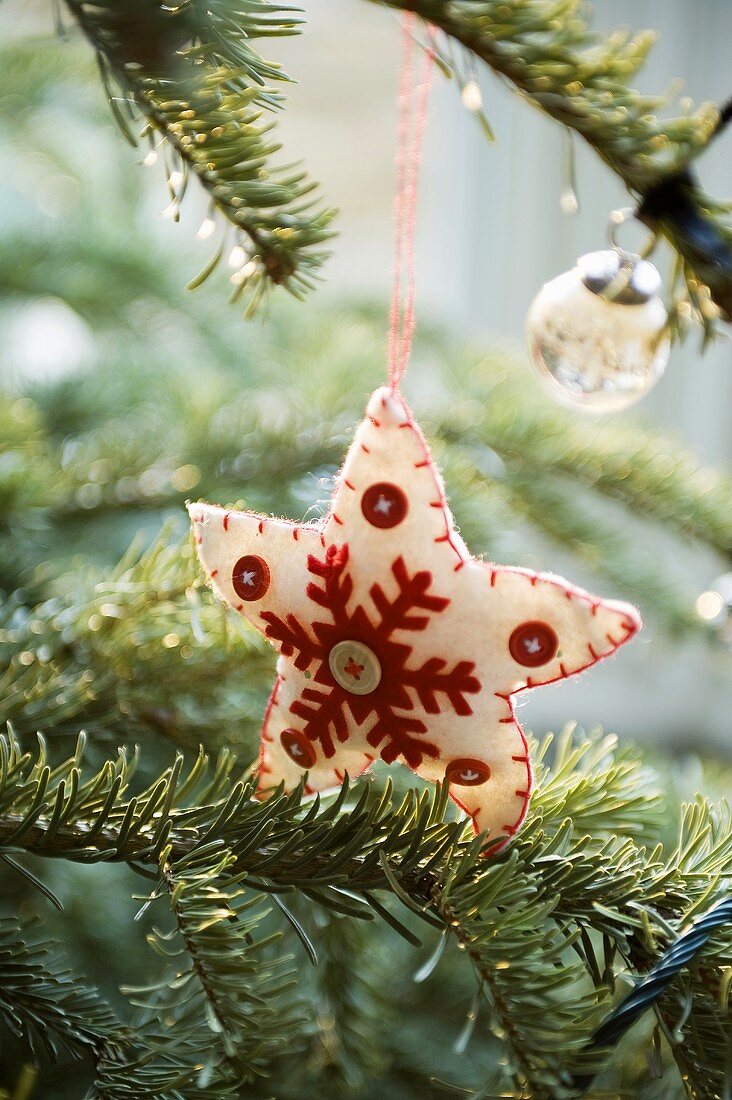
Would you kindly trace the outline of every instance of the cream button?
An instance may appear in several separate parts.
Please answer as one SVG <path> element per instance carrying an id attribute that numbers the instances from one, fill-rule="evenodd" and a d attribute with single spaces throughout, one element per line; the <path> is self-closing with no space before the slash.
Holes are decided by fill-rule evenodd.
<path id="1" fill-rule="evenodd" d="M 381 666 L 375 654 L 363 643 L 345 640 L 338 643 L 331 649 L 328 660 L 330 671 L 337 684 L 346 691 L 358 695 L 367 695 L 374 691 L 381 679 Z"/>

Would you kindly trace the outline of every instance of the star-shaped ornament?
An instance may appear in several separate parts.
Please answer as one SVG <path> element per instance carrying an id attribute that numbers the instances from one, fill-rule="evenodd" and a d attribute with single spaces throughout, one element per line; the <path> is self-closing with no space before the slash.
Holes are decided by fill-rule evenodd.
<path id="1" fill-rule="evenodd" d="M 201 562 L 217 595 L 264 634 L 278 650 L 277 677 L 263 720 L 259 786 L 264 797 L 281 783 L 292 789 L 307 772 L 307 793 L 330 788 L 365 771 L 375 759 L 402 761 L 427 780 L 448 780 L 451 797 L 496 844 L 515 834 L 525 817 L 532 788 L 532 772 L 526 740 L 514 711 L 514 695 L 582 672 L 627 642 L 642 625 L 636 609 L 625 603 L 599 599 L 553 575 L 472 559 L 453 523 L 441 478 L 422 434 L 399 393 L 384 387 L 373 395 L 349 451 L 327 516 L 317 524 L 302 524 L 203 503 L 189 505 Z"/>

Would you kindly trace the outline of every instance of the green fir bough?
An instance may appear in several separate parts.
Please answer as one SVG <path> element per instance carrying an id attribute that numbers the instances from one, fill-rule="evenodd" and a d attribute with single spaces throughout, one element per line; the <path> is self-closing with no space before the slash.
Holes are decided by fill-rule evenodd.
<path id="1" fill-rule="evenodd" d="M 284 106 L 278 83 L 290 79 L 252 45 L 258 40 L 296 33 L 301 27 L 297 10 L 261 0 L 211 0 L 206 4 L 191 0 L 172 7 L 157 0 L 140 0 L 121 6 L 113 0 L 63 0 L 97 52 L 100 71 L 118 122 L 133 143 L 137 115 L 147 120 L 142 132 L 169 148 L 168 176 L 174 217 L 191 172 L 210 194 L 212 203 L 245 240 L 250 258 L 242 267 L 234 297 L 247 293 L 254 308 L 267 284 L 283 284 L 298 295 L 309 287 L 321 263 L 332 216 L 312 194 L 312 185 L 299 167 L 272 165 L 280 146 L 272 140 L 269 114 Z M 728 206 L 703 192 L 692 173 L 692 165 L 721 129 L 728 114 L 712 103 L 670 118 L 662 117 L 671 104 L 666 95 L 642 95 L 632 85 L 653 43 L 653 34 L 622 31 L 601 38 L 592 32 L 581 0 L 387 0 L 388 6 L 412 13 L 499 75 L 520 95 L 564 127 L 579 134 L 621 180 L 650 230 L 666 238 L 677 254 L 673 294 L 674 324 L 678 329 L 693 313 L 710 336 L 717 317 L 732 317 L 732 229 Z M 440 43 L 420 32 L 424 46 L 440 54 Z M 205 277 L 224 254 L 224 241 L 201 276 Z M 180 164 L 179 180 L 170 173 Z"/>
<path id="2" fill-rule="evenodd" d="M 251 768 L 274 661 L 272 651 L 214 602 L 197 569 L 184 519 L 184 498 L 198 495 L 300 518 L 322 508 L 365 393 L 383 378 L 383 309 L 344 309 L 337 315 L 274 308 L 266 328 L 244 329 L 207 288 L 183 301 L 179 286 L 180 257 L 146 233 L 137 174 L 125 171 L 125 149 L 106 135 L 79 45 L 6 41 L 0 67 L 3 138 L 19 184 L 0 212 L 0 331 L 9 348 L 12 320 L 36 305 L 60 300 L 87 328 L 91 360 L 40 378 L 19 354 L 0 379 L 0 1021 L 0 1095 L 61 1100 L 210 1100 L 221 1097 L 412 1100 L 453 1095 L 570 1098 L 574 1079 L 600 1071 L 590 1096 L 641 1100 L 721 1100 L 729 1090 L 731 936 L 722 931 L 618 1051 L 587 1053 L 591 1030 L 688 922 L 729 891 L 732 851 L 728 764 L 644 758 L 629 745 L 569 730 L 535 748 L 540 780 L 524 830 L 501 856 L 487 862 L 440 789 L 419 787 L 397 768 L 384 769 L 333 797 L 302 803 L 299 792 L 256 802 Z M 714 642 L 693 611 L 700 576 L 727 569 L 732 541 L 729 481 L 656 433 L 610 424 L 588 428 L 529 392 L 521 366 L 426 330 L 415 346 L 415 375 L 429 382 L 413 398 L 451 486 L 454 509 L 469 544 L 493 559 L 583 572 L 590 587 L 610 576 L 614 595 L 639 600 L 657 646 L 669 635 Z M 237 12 L 262 34 L 265 5 L 182 5 L 177 13 L 142 4 L 84 7 L 89 19 L 158 15 L 163 39 L 179 17 L 203 32 L 178 44 L 197 81 L 235 63 L 234 97 L 256 77 L 251 40 L 224 20 L 213 38 L 208 13 Z M 168 60 L 136 33 L 127 43 L 141 67 L 124 78 L 157 101 Z M 43 215 L 34 202 L 38 151 L 52 198 L 72 186 L 73 204 Z M 66 138 L 80 118 L 98 144 L 99 157 L 81 163 Z M 498 19 L 498 5 L 441 4 L 449 18 Z M 264 190 L 245 216 L 263 220 L 265 248 L 277 213 Z M 502 8 L 543 17 L 569 9 L 532 2 Z M 278 32 L 296 16 L 268 7 Z M 280 246 L 299 265 L 301 237 Z M 263 90 L 253 110 L 270 110 Z"/>

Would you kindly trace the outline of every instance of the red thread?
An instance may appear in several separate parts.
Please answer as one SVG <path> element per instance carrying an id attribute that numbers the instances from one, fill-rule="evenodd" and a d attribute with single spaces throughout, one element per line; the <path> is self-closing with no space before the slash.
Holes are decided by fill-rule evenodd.
<path id="1" fill-rule="evenodd" d="M 499 720 L 499 724 L 512 724 L 521 739 L 523 753 L 511 755 L 512 762 L 523 764 L 526 772 L 525 788 L 517 788 L 513 794 L 522 799 L 522 804 L 516 819 L 511 827 L 516 832 L 527 815 L 531 791 L 533 787 L 533 776 L 526 739 L 522 729 L 515 716 L 510 695 L 502 695 L 497 692 L 493 694 L 506 700 L 509 710 L 509 716 Z M 495 842 L 484 849 L 484 854 L 497 853 L 507 842 Z"/>
<path id="2" fill-rule="evenodd" d="M 424 132 L 427 115 L 429 86 L 432 68 L 432 50 L 423 50 L 422 69 L 416 88 L 414 82 L 413 12 L 403 14 L 399 92 L 399 113 L 397 155 L 397 183 L 394 203 L 395 247 L 394 284 L 390 316 L 388 346 L 388 361 L 389 383 L 392 391 L 396 391 L 407 367 L 415 325 L 416 268 L 414 246 L 418 182 Z"/>

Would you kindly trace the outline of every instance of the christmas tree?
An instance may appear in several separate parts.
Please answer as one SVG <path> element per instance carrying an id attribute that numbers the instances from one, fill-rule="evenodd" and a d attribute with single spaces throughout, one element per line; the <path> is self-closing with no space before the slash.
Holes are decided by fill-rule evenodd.
<path id="1" fill-rule="evenodd" d="M 62 34 L 48 34 L 52 13 L 39 4 L 34 34 L 7 37 L 0 69 L 3 133 L 14 171 L 0 245 L 4 337 L 11 354 L 32 313 L 52 330 L 56 310 L 84 321 L 72 365 L 55 346 L 48 371 L 4 370 L 0 446 L 0 683 L 0 1096 L 11 1098 L 395 1097 L 729 1097 L 732 924 L 721 920 L 619 1044 L 600 1025 L 681 935 L 727 898 L 732 870 L 731 767 L 714 758 L 687 765 L 603 733 L 574 727 L 530 740 L 537 783 L 523 827 L 500 852 L 489 853 L 448 797 L 448 787 L 379 760 L 368 775 L 310 799 L 301 786 L 257 800 L 257 745 L 275 660 L 267 641 L 213 598 L 186 525 L 185 500 L 202 498 L 300 519 L 317 496 L 328 496 L 368 388 L 384 380 L 384 304 L 323 308 L 314 292 L 338 223 L 301 166 L 293 168 L 271 134 L 288 76 L 269 57 L 270 40 L 302 30 L 298 12 L 259 0 L 64 2 L 56 12 Z M 415 342 L 413 375 L 429 363 L 430 392 L 413 385 L 413 400 L 443 470 L 464 541 L 491 562 L 564 562 L 643 611 L 656 644 L 690 638 L 719 651 L 721 634 L 693 609 L 698 592 L 679 583 L 677 559 L 694 553 L 728 567 L 732 544 L 730 482 L 672 442 L 621 417 L 595 423 L 550 405 L 513 359 L 422 323 Z M 675 339 L 698 329 L 710 341 L 732 312 L 732 230 L 727 209 L 698 185 L 693 164 L 724 127 L 729 112 L 711 105 L 673 117 L 666 101 L 632 89 L 652 36 L 592 36 L 577 0 L 420 0 L 388 6 L 411 11 L 414 41 L 477 110 L 472 73 L 483 63 L 538 109 L 585 140 L 628 190 L 643 223 L 674 249 L 668 328 Z M 197 188 L 208 205 L 198 236 L 212 241 L 212 258 L 185 296 L 179 253 L 149 235 L 148 195 L 139 160 L 164 173 L 174 219 Z"/>

